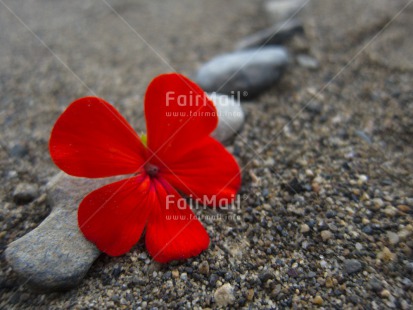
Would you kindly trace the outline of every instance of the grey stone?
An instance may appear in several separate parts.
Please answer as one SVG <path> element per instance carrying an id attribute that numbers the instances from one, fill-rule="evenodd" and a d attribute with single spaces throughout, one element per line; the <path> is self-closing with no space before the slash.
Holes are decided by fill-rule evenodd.
<path id="1" fill-rule="evenodd" d="M 362 267 L 362 266 L 361 262 L 355 259 L 346 259 L 344 262 L 344 269 L 347 274 L 353 274 L 358 272 L 361 271 Z"/>
<path id="2" fill-rule="evenodd" d="M 290 39 L 297 34 L 304 34 L 304 29 L 302 23 L 296 19 L 278 23 L 270 27 L 257 32 L 243 39 L 236 44 L 236 49 L 244 49 L 254 47 L 270 45 L 279 45 L 284 43 Z"/>
<path id="3" fill-rule="evenodd" d="M 297 16 L 305 7 L 309 0 L 268 0 L 264 2 L 264 9 L 267 14 L 269 19 L 273 21 L 279 21 L 284 20 L 293 16 Z"/>
<path id="4" fill-rule="evenodd" d="M 217 110 L 218 116 L 218 125 L 212 134 L 213 137 L 222 142 L 228 139 L 238 132 L 238 131 L 243 125 L 245 119 L 244 112 L 241 105 L 239 100 L 228 96 L 215 93 L 207 94 L 214 103 Z"/>
<path id="5" fill-rule="evenodd" d="M 372 277 L 369 282 L 369 285 L 372 290 L 376 292 L 380 292 L 382 290 L 383 286 L 380 280 L 379 281 L 376 277 Z"/>
<path id="6" fill-rule="evenodd" d="M 208 62 L 201 67 L 196 75 L 195 80 L 206 92 L 215 92 L 243 98 L 249 98 L 257 95 L 277 82 L 280 78 L 285 68 L 289 61 L 289 55 L 285 48 L 279 47 L 266 47 L 258 49 L 244 50 L 218 56 Z"/>
<path id="7" fill-rule="evenodd" d="M 323 230 L 321 233 L 321 236 L 324 242 L 328 241 L 329 240 L 334 237 L 333 233 L 331 231 L 327 230 Z"/>
<path id="8" fill-rule="evenodd" d="M 85 195 L 98 188 L 115 180 L 114 178 L 95 180 L 73 177 L 60 173 L 47 184 L 49 202 L 53 208 L 50 215 L 36 228 L 21 238 L 9 244 L 5 252 L 7 261 L 24 282 L 38 290 L 49 291 L 68 289 L 77 285 L 83 278 L 93 262 L 99 256 L 100 252 L 93 244 L 86 240 L 78 228 L 77 217 L 77 211 L 78 205 Z"/>
<path id="9" fill-rule="evenodd" d="M 188 280 L 188 276 L 187 273 L 183 273 L 180 275 L 180 279 L 184 281 L 187 281 Z"/>
<path id="10" fill-rule="evenodd" d="M 364 131 L 360 130 L 356 130 L 355 133 L 355 134 L 369 144 L 372 144 L 372 140 Z"/>
<path id="11" fill-rule="evenodd" d="M 38 189 L 37 185 L 33 184 L 25 183 L 19 183 L 16 187 L 13 193 L 13 198 L 16 204 L 23 204 L 28 203 L 34 200 L 38 195 Z"/>
<path id="12" fill-rule="evenodd" d="M 214 296 L 215 301 L 218 306 L 226 306 L 230 304 L 234 303 L 235 299 L 233 288 L 229 283 L 226 283 L 215 291 Z"/>
<path id="13" fill-rule="evenodd" d="M 411 288 L 413 284 L 412 280 L 411 280 L 408 278 L 403 278 L 401 282 L 406 289 L 410 289 Z"/>
<path id="14" fill-rule="evenodd" d="M 29 154 L 29 150 L 27 146 L 23 144 L 17 143 L 11 147 L 10 152 L 9 152 L 11 156 L 18 158 L 22 158 L 28 155 Z"/>
<path id="15" fill-rule="evenodd" d="M 400 238 L 398 234 L 394 232 L 388 231 L 387 233 L 387 237 L 389 240 L 390 244 L 394 245 L 398 243 L 400 240 Z"/>
<path id="16" fill-rule="evenodd" d="M 405 267 L 406 265 L 406 271 L 411 274 L 413 274 L 413 262 L 406 262 Z"/>
<path id="17" fill-rule="evenodd" d="M 319 64 L 318 60 L 311 56 L 304 54 L 300 54 L 296 56 L 297 63 L 302 67 L 310 69 L 315 70 L 319 68 Z"/>

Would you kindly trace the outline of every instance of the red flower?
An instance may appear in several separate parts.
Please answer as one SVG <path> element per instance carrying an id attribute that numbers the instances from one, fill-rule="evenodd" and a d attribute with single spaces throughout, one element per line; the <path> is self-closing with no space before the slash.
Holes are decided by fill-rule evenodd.
<path id="1" fill-rule="evenodd" d="M 107 185 L 92 192 L 83 199 L 78 210 L 78 224 L 86 238 L 97 245 L 100 250 L 112 256 L 117 256 L 128 252 L 139 239 L 146 226 L 146 249 L 156 261 L 163 262 L 195 256 L 209 247 L 209 236 L 202 225 L 177 191 L 201 201 L 213 203 L 224 201 L 231 203 L 240 186 L 240 169 L 232 155 L 210 135 L 217 125 L 216 109 L 211 101 L 198 86 L 182 75 L 172 73 L 158 76 L 149 85 L 145 98 L 145 113 L 147 124 L 147 141 L 142 141 L 125 119 L 110 104 L 99 98 L 89 97 L 79 99 L 72 103 L 58 119 L 52 131 L 49 146 L 51 156 L 56 165 L 65 172 L 73 176 L 95 178 L 129 174 L 129 178 Z"/>

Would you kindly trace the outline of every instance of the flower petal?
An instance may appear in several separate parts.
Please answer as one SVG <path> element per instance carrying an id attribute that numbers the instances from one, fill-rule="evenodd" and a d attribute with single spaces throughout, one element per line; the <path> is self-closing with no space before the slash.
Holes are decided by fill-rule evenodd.
<path id="1" fill-rule="evenodd" d="M 95 178 L 126 174 L 135 173 L 144 162 L 146 150 L 135 131 L 115 108 L 102 99 L 94 97 L 86 97 L 74 101 L 57 120 L 50 137 L 49 148 L 52 159 L 60 169 L 73 176 L 77 176 Z"/>
<path id="2" fill-rule="evenodd" d="M 79 227 L 87 239 L 94 243 L 101 251 L 113 256 L 121 255 L 129 251 L 138 241 L 147 222 L 151 209 L 151 197 L 156 197 L 155 189 L 151 184 L 150 178 L 144 174 L 139 176 L 116 182 L 105 186 L 92 192 L 84 198 L 79 207 L 78 212 L 78 221 Z"/>
<path id="3" fill-rule="evenodd" d="M 202 203 L 207 205 L 224 206 L 231 203 L 235 198 L 241 184 L 241 171 L 234 157 L 217 141 L 211 137 L 207 137 L 192 150 L 182 156 L 180 161 L 172 162 L 168 162 L 167 166 L 161 169 L 161 175 L 174 187 L 187 195 L 197 198 Z"/>
<path id="4" fill-rule="evenodd" d="M 216 128 L 218 121 L 216 109 L 214 105 L 201 88 L 187 78 L 182 75 L 174 73 L 160 75 L 155 78 L 148 87 L 145 97 L 145 112 L 147 124 L 147 134 L 148 148 L 163 160 L 168 159 L 172 161 L 178 158 L 200 140 L 208 135 Z"/>
<path id="5" fill-rule="evenodd" d="M 164 179 L 153 179 L 158 197 L 158 202 L 152 205 L 152 210 L 148 222 L 146 230 L 146 246 L 148 251 L 155 261 L 165 263 L 174 260 L 184 259 L 198 255 L 209 247 L 209 236 L 199 220 L 198 220 L 185 201 Z"/>

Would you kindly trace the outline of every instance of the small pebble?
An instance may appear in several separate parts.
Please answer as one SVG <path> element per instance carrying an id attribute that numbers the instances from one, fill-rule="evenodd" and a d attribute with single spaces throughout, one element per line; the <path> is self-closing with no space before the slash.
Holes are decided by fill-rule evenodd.
<path id="1" fill-rule="evenodd" d="M 361 251 L 363 249 L 363 245 L 361 243 L 357 242 L 355 245 L 355 248 L 359 251 Z"/>
<path id="2" fill-rule="evenodd" d="M 390 244 L 394 245 L 398 243 L 400 239 L 398 234 L 390 231 L 387 232 L 387 237 L 389 240 Z"/>
<path id="3" fill-rule="evenodd" d="M 403 229 L 399 231 L 398 234 L 399 238 L 402 240 L 404 240 L 408 238 L 412 233 L 412 232 L 406 229 Z"/>
<path id="4" fill-rule="evenodd" d="M 301 21 L 292 19 L 277 23 L 270 27 L 259 31 L 243 39 L 236 44 L 236 49 L 245 49 L 253 47 L 259 47 L 269 45 L 279 45 L 291 39 L 294 35 L 299 34 L 303 34 L 304 31 L 303 26 Z"/>
<path id="5" fill-rule="evenodd" d="M 381 208 L 385 205 L 384 204 L 383 200 L 379 198 L 375 198 L 374 200 L 373 198 L 373 202 L 376 208 Z"/>
<path id="6" fill-rule="evenodd" d="M 356 130 L 355 132 L 358 137 L 359 137 L 369 144 L 372 144 L 372 140 L 364 131 L 360 130 Z"/>
<path id="7" fill-rule="evenodd" d="M 198 269 L 201 274 L 208 275 L 209 273 L 209 265 L 208 261 L 204 261 L 199 265 Z"/>
<path id="8" fill-rule="evenodd" d="M 383 298 L 389 298 L 391 295 L 390 291 L 386 289 L 384 289 L 380 292 L 380 296 Z"/>
<path id="9" fill-rule="evenodd" d="M 212 286 L 216 286 L 216 284 L 219 278 L 214 272 L 213 275 L 212 273 L 209 280 L 209 284 Z"/>
<path id="10" fill-rule="evenodd" d="M 312 299 L 313 304 L 320 306 L 323 304 L 323 300 L 321 296 L 317 295 L 318 296 L 315 296 L 313 300 Z"/>
<path id="11" fill-rule="evenodd" d="M 212 93 L 207 95 L 213 102 L 216 108 L 218 117 L 218 124 L 216 128 L 211 135 L 213 137 L 222 142 L 226 141 L 231 137 L 235 135 L 241 128 L 244 122 L 245 116 L 239 98 L 232 96 L 223 95 L 215 93 Z"/>
<path id="12" fill-rule="evenodd" d="M 297 12 L 301 11 L 304 6 L 309 2 L 305 0 L 268 0 L 264 2 L 264 7 L 265 11 L 270 19 L 274 21 L 278 21 L 286 20 L 293 15 L 297 14 Z"/>
<path id="13" fill-rule="evenodd" d="M 371 235 L 373 232 L 373 230 L 371 226 L 369 225 L 366 226 L 362 228 L 362 232 L 364 232 L 366 234 Z"/>
<path id="14" fill-rule="evenodd" d="M 254 297 L 254 289 L 249 289 L 246 294 L 246 297 L 248 301 L 252 301 Z"/>
<path id="15" fill-rule="evenodd" d="M 308 169 L 306 169 L 305 173 L 307 177 L 314 177 L 314 172 L 312 170 Z"/>
<path id="16" fill-rule="evenodd" d="M 232 286 L 228 283 L 226 283 L 215 291 L 214 296 L 215 301 L 218 306 L 226 306 L 230 304 L 234 303 L 235 299 Z"/>
<path id="17" fill-rule="evenodd" d="M 172 275 L 171 271 L 167 271 L 167 273 L 166 271 L 162 277 L 165 281 L 166 280 L 170 279 Z"/>
<path id="18" fill-rule="evenodd" d="M 17 177 L 18 175 L 17 171 L 13 170 L 9 170 L 11 171 L 8 171 L 7 176 L 8 179 L 12 179 Z"/>
<path id="19" fill-rule="evenodd" d="M 350 302 L 351 302 L 355 305 L 359 304 L 360 302 L 360 298 L 356 295 L 350 295 L 348 298 Z"/>
<path id="20" fill-rule="evenodd" d="M 34 200 L 38 195 L 38 186 L 34 184 L 24 183 L 19 183 L 16 187 L 13 193 L 13 198 L 16 204 L 23 204 L 28 203 Z"/>
<path id="21" fill-rule="evenodd" d="M 412 211 L 410 207 L 406 205 L 399 205 L 398 204 L 397 209 L 403 212 L 408 213 Z"/>
<path id="22" fill-rule="evenodd" d="M 179 278 L 179 271 L 177 270 L 172 270 L 172 277 L 176 279 Z"/>
<path id="23" fill-rule="evenodd" d="M 413 284 L 412 280 L 411 280 L 407 278 L 403 278 L 402 282 L 406 289 L 408 289 L 412 287 L 413 285 Z"/>
<path id="24" fill-rule="evenodd" d="M 366 225 L 370 223 L 370 220 L 366 218 L 363 218 L 362 220 L 362 224 Z"/>
<path id="25" fill-rule="evenodd" d="M 325 286 L 328 288 L 332 288 L 334 286 L 334 282 L 332 278 L 331 277 L 327 277 L 326 281 L 325 282 Z"/>
<path id="26" fill-rule="evenodd" d="M 303 249 L 307 249 L 309 245 L 309 242 L 307 241 L 303 241 L 301 245 Z"/>
<path id="27" fill-rule="evenodd" d="M 395 216 L 397 213 L 397 209 L 395 207 L 391 206 L 387 206 L 383 211 L 386 215 L 387 216 L 391 218 Z"/>
<path id="28" fill-rule="evenodd" d="M 275 298 L 279 297 L 278 296 L 281 292 L 282 288 L 280 284 L 279 285 L 278 283 L 272 291 L 270 295 L 270 297 Z"/>
<path id="29" fill-rule="evenodd" d="M 321 236 L 324 242 L 325 242 L 329 240 L 334 236 L 332 232 L 328 230 L 325 230 L 321 232 Z"/>
<path id="30" fill-rule="evenodd" d="M 306 233 L 310 231 L 310 227 L 306 224 L 302 224 L 301 227 L 300 231 L 302 232 L 300 233 Z"/>
<path id="31" fill-rule="evenodd" d="M 297 63 L 302 67 L 313 70 L 315 70 L 319 68 L 319 64 L 318 60 L 311 56 L 304 54 L 300 54 L 296 56 Z"/>
<path id="32" fill-rule="evenodd" d="M 376 292 L 378 292 L 382 290 L 382 285 L 381 281 L 376 278 L 377 277 L 372 277 L 369 282 L 369 285 L 372 290 Z"/>
<path id="33" fill-rule="evenodd" d="M 411 274 L 413 274 L 413 262 L 410 262 L 406 263 L 406 271 Z"/>
<path id="34" fill-rule="evenodd" d="M 385 262 L 389 262 L 393 260 L 394 260 L 396 255 L 390 251 L 390 249 L 386 247 L 384 247 L 382 251 L 378 254 L 378 258 Z"/>
<path id="35" fill-rule="evenodd" d="M 344 269 L 347 274 L 353 274 L 358 272 L 361 271 L 362 267 L 362 263 L 355 259 L 346 259 L 344 262 Z"/>
<path id="36" fill-rule="evenodd" d="M 358 184 L 361 185 L 367 182 L 368 181 L 368 177 L 365 175 L 359 175 L 358 180 Z"/>
<path id="37" fill-rule="evenodd" d="M 27 146 L 19 143 L 16 143 L 10 150 L 10 155 L 17 158 L 21 158 L 29 154 L 29 150 Z"/>

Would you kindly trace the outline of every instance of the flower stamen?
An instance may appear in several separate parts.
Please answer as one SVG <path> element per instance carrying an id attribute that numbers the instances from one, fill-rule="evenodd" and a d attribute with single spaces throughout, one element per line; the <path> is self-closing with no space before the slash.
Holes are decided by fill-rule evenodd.
<path id="1" fill-rule="evenodd" d="M 157 176 L 157 175 L 159 172 L 159 167 L 155 165 L 149 163 L 147 164 L 146 164 L 144 168 L 146 172 L 149 176 L 153 177 Z"/>

